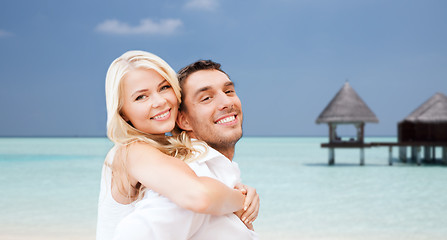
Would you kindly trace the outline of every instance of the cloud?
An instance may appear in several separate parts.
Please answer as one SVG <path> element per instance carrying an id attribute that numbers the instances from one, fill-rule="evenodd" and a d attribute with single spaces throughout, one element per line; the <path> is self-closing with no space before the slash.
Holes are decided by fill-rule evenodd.
<path id="1" fill-rule="evenodd" d="M 13 34 L 11 33 L 0 29 L 0 38 L 13 36 Z"/>
<path id="2" fill-rule="evenodd" d="M 122 22 L 118 20 L 106 20 L 98 25 L 95 29 L 99 32 L 121 35 L 170 35 L 175 33 L 177 29 L 183 25 L 182 21 L 178 19 L 161 19 L 158 23 L 151 20 L 152 19 L 147 18 L 141 20 L 139 25 L 135 26 L 131 26 L 126 23 Z"/>
<path id="3" fill-rule="evenodd" d="M 219 5 L 219 4 L 218 0 L 189 0 L 184 6 L 186 9 L 199 10 L 211 11 L 217 9 L 217 8 Z"/>

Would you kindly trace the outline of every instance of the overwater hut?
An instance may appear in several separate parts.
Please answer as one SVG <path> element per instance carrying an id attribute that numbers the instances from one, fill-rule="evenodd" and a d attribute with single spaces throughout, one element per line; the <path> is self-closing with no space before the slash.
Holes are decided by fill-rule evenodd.
<path id="1" fill-rule="evenodd" d="M 366 122 L 378 123 L 378 119 L 375 115 L 350 85 L 347 81 L 326 107 L 316 120 L 316 124 L 327 123 L 329 127 L 329 143 L 324 143 L 320 146 L 329 148 L 329 165 L 335 164 L 335 148 L 360 148 L 360 165 L 364 165 L 364 148 L 371 146 L 364 143 L 364 127 Z M 346 140 L 337 135 L 337 126 L 343 124 L 350 124 L 355 126 L 357 135 L 356 138 L 350 138 Z"/>
<path id="2" fill-rule="evenodd" d="M 407 159 L 406 153 L 407 151 L 407 145 L 411 147 L 411 160 L 416 160 L 419 165 L 421 161 L 420 152 L 422 146 L 424 149 L 424 157 L 426 161 L 436 161 L 436 147 L 442 147 L 442 159 L 444 163 L 447 163 L 447 96 L 441 93 L 436 93 L 404 119 L 398 123 L 398 140 L 400 145 L 399 158 L 406 163 Z"/>

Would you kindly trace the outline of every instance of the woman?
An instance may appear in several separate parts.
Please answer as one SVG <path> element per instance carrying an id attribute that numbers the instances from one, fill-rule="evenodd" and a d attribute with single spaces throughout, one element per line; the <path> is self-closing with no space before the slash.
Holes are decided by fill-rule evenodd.
<path id="1" fill-rule="evenodd" d="M 220 182 L 206 177 L 199 177 L 183 162 L 178 159 L 191 161 L 196 153 L 190 140 L 183 134 L 175 138 L 165 136 L 174 128 L 180 99 L 180 89 L 175 73 L 165 61 L 155 55 L 141 51 L 128 51 L 114 61 L 109 68 L 106 79 L 107 129 L 108 138 L 115 143 L 106 158 L 103 173 L 98 211 L 97 239 L 112 239 L 114 229 L 117 223 L 133 209 L 133 204 L 142 197 L 146 188 L 165 196 L 181 207 L 195 212 L 219 215 L 235 212 L 249 205 L 251 200 L 247 197 L 245 204 L 243 195 L 240 191 L 229 188 Z"/>

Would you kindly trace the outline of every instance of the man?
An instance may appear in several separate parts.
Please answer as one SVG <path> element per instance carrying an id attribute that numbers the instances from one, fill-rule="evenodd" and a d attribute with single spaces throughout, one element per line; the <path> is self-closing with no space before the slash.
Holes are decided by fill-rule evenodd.
<path id="1" fill-rule="evenodd" d="M 178 76 L 180 85 L 182 89 L 182 101 L 177 122 L 180 128 L 186 131 L 190 137 L 204 141 L 210 146 L 224 155 L 231 161 L 233 157 L 236 143 L 242 136 L 242 122 L 243 118 L 241 104 L 239 99 L 235 92 L 234 84 L 229 78 L 227 74 L 220 69 L 220 65 L 209 60 L 205 61 L 201 60 L 194 63 L 180 70 Z"/>
<path id="2" fill-rule="evenodd" d="M 221 70 L 220 65 L 214 62 L 201 60 L 187 66 L 179 71 L 178 77 L 182 91 L 182 103 L 180 107 L 177 122 L 179 129 L 175 132 L 186 131 L 190 138 L 204 141 L 209 146 L 202 146 L 206 149 L 204 155 L 194 162 L 189 164 L 198 176 L 206 176 L 218 179 L 230 187 L 234 187 L 236 183 L 240 182 L 240 173 L 237 164 L 232 161 L 237 141 L 242 137 L 242 123 L 243 117 L 241 103 L 235 91 L 234 85 L 226 73 Z M 252 216 L 243 215 L 243 210 L 237 216 L 233 214 L 222 216 L 216 216 L 195 213 L 181 208 L 172 203 L 159 198 L 160 202 L 147 202 L 142 201 L 137 204 L 135 212 L 128 216 L 118 226 L 115 239 L 193 239 L 197 240 L 214 239 L 257 239 L 257 235 L 246 227 L 252 228 L 252 221 L 256 218 L 259 207 L 259 198 L 256 193 L 255 199 L 249 207 L 250 212 L 255 212 Z M 163 215 L 169 217 L 159 218 Z M 245 222 L 243 224 L 238 216 Z M 157 204 L 156 208 L 152 204 Z"/>
<path id="3" fill-rule="evenodd" d="M 235 145 L 242 136 L 242 127 L 243 117 L 241 103 L 236 93 L 234 84 L 229 77 L 220 67 L 221 65 L 210 60 L 200 60 L 181 69 L 178 75 L 179 81 L 182 91 L 182 102 L 180 106 L 177 122 L 178 126 L 187 133 L 190 137 L 206 142 L 208 145 L 222 154 L 230 161 L 234 158 Z M 254 218 L 247 219 L 248 216 L 242 216 L 246 224 L 251 224 Z"/>

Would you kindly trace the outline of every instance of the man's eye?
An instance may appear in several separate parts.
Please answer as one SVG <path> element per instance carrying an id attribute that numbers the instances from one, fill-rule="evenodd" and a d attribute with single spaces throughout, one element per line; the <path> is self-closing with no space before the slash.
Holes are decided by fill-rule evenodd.
<path id="1" fill-rule="evenodd" d="M 140 95 L 134 100 L 137 101 L 147 98 L 146 97 L 148 96 L 144 95 Z"/>
<path id="2" fill-rule="evenodd" d="M 232 90 L 228 90 L 224 92 L 227 94 L 234 93 L 236 91 Z"/>
<path id="3" fill-rule="evenodd" d="M 204 102 L 209 100 L 211 98 L 209 97 L 205 97 L 201 99 L 201 102 Z"/>

